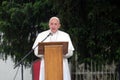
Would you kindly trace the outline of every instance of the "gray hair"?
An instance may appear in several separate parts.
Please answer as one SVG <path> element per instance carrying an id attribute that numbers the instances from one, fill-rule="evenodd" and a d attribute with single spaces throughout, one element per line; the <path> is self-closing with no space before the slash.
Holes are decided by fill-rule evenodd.
<path id="1" fill-rule="evenodd" d="M 54 16 L 55 17 L 51 17 L 49 21 L 49 23 L 52 19 L 56 19 L 60 24 L 60 22 L 59 18 Z"/>

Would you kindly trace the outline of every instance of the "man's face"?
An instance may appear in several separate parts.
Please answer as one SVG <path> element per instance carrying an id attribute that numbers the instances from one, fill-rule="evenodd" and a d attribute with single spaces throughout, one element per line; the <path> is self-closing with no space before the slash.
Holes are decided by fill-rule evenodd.
<path id="1" fill-rule="evenodd" d="M 60 24 L 58 20 L 53 18 L 53 19 L 49 21 L 49 27 L 52 33 L 54 33 L 60 28 Z"/>

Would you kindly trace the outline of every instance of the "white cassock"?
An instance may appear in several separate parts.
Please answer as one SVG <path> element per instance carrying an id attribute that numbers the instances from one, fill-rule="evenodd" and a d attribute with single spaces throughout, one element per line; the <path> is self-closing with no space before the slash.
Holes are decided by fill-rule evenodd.
<path id="1" fill-rule="evenodd" d="M 41 33 L 39 33 L 33 45 L 32 49 L 34 49 L 34 52 L 36 56 L 41 58 L 40 73 L 39 80 L 45 80 L 44 77 L 44 60 L 43 55 L 38 55 L 38 47 L 36 47 L 37 44 L 43 40 L 45 41 L 43 42 L 60 42 L 67 41 L 68 43 L 68 52 L 65 56 L 64 54 L 63 61 L 63 80 L 71 80 L 70 72 L 68 64 L 68 62 L 67 58 L 71 57 L 73 54 L 74 48 L 70 38 L 69 34 L 68 34 L 64 32 L 59 30 L 55 33 L 54 34 L 49 36 L 46 38 L 46 37 L 50 32 L 50 30 L 46 30 L 48 31 L 45 31 Z"/>

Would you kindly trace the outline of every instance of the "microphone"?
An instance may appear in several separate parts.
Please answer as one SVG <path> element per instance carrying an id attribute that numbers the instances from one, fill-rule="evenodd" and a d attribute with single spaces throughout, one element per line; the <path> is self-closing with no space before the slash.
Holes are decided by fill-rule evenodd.
<path id="1" fill-rule="evenodd" d="M 44 42 L 50 35 L 52 36 L 54 34 L 50 33 L 40 42 Z"/>
<path id="2" fill-rule="evenodd" d="M 51 34 L 51 36 L 54 35 L 50 32 L 41 42 L 44 42 Z M 38 45 L 38 44 L 32 49 L 34 50 Z"/>

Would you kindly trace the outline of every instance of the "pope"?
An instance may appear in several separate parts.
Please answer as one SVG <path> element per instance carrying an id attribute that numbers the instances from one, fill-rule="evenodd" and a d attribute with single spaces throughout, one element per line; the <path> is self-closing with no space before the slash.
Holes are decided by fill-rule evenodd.
<path id="1" fill-rule="evenodd" d="M 51 17 L 49 21 L 49 29 L 38 34 L 38 35 L 33 45 L 32 49 L 34 49 L 34 53 L 37 57 L 41 58 L 40 72 L 39 79 L 40 80 L 45 80 L 44 77 L 45 79 L 44 68 L 44 58 L 43 56 L 45 55 L 39 54 L 38 53 L 38 47 L 35 46 L 39 44 L 38 43 L 42 42 L 44 39 L 44 42 L 68 42 L 68 54 L 67 52 L 64 56 L 63 54 L 63 80 L 71 80 L 70 71 L 68 63 L 68 58 L 70 58 L 73 54 L 74 48 L 69 34 L 63 31 L 59 30 L 61 26 L 60 21 L 61 20 L 57 17 Z M 51 35 L 46 38 L 46 36 L 50 34 L 50 33 L 53 35 Z"/>

